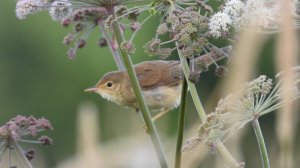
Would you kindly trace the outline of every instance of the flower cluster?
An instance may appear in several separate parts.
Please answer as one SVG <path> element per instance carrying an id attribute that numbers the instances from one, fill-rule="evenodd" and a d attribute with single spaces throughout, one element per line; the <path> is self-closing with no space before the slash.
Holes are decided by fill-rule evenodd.
<path id="1" fill-rule="evenodd" d="M 224 6 L 221 11 L 214 14 L 210 19 L 209 23 L 209 27 L 211 35 L 217 38 L 221 37 L 224 32 L 228 32 L 231 27 L 238 31 L 242 28 L 246 28 L 250 25 L 258 25 L 262 31 L 267 31 L 269 32 L 278 30 L 280 27 L 279 20 L 280 22 L 280 13 L 285 12 L 281 9 L 279 0 L 258 0 L 260 1 L 254 0 L 226 0 Z M 290 0 L 286 3 L 290 3 L 290 9 L 296 21 L 299 17 L 297 11 L 299 1 Z M 299 27 L 298 23 L 299 22 L 295 21 L 295 26 Z"/>
<path id="2" fill-rule="evenodd" d="M 27 18 L 28 15 L 33 14 L 34 14 L 43 10 L 47 8 L 45 7 L 51 4 L 51 0 L 18 0 L 16 6 L 16 15 L 19 19 L 23 19 Z"/>
<path id="3" fill-rule="evenodd" d="M 230 17 L 230 16 L 225 13 L 221 12 L 219 12 L 215 14 L 210 18 L 209 27 L 211 35 L 217 38 L 224 34 L 228 32 L 231 25 L 232 25 L 232 21 Z"/>
<path id="4" fill-rule="evenodd" d="M 2 126 L 0 126 L 0 150 L 1 148 L 0 155 L 0 161 L 1 159 L 1 155 L 4 155 L 4 152 L 8 150 L 17 150 L 21 155 L 22 156 L 26 157 L 28 160 L 32 160 L 34 157 L 34 151 L 30 149 L 30 150 L 26 151 L 21 148 L 19 144 L 20 142 L 37 144 L 46 145 L 51 145 L 52 143 L 52 139 L 46 136 L 43 136 L 37 137 L 37 134 L 42 131 L 48 130 L 52 130 L 53 129 L 50 122 L 47 119 L 43 118 L 37 119 L 32 116 L 27 117 L 19 115 L 12 119 Z M 37 140 L 30 140 L 24 139 L 28 137 L 29 137 L 30 136 L 36 139 Z"/>
<path id="5" fill-rule="evenodd" d="M 230 94 L 225 98 L 220 100 L 214 112 L 210 113 L 207 117 L 206 121 L 201 125 L 196 136 L 188 139 L 182 149 L 183 151 L 187 151 L 195 148 L 198 144 L 203 142 L 207 144 L 210 148 L 214 147 L 217 142 L 221 141 L 225 141 L 232 136 L 246 124 L 250 122 L 254 119 L 256 119 L 263 115 L 273 111 L 279 108 L 284 104 L 289 102 L 285 102 L 281 99 L 283 95 L 280 94 L 280 81 L 273 89 L 273 80 L 261 74 L 258 78 L 246 83 L 241 91 L 236 94 Z M 295 75 L 296 81 L 293 85 L 295 91 L 294 93 L 295 95 L 291 101 L 292 101 L 300 97 L 299 92 L 299 85 L 300 83 L 298 75 Z"/>
<path id="6" fill-rule="evenodd" d="M 209 53 L 214 53 L 205 56 L 215 56 L 220 55 L 220 57 L 229 56 L 229 54 L 223 51 L 211 43 L 207 40 L 212 36 L 209 32 L 209 18 L 199 12 L 199 9 L 204 9 L 208 13 L 213 13 L 212 8 L 203 1 L 198 1 L 192 6 L 184 8 L 176 7 L 171 11 L 162 12 L 162 15 L 167 16 L 162 18 L 161 22 L 157 29 L 155 38 L 150 41 L 144 46 L 146 54 L 152 56 L 157 56 L 162 59 L 167 59 L 171 55 L 173 51 L 177 50 L 182 55 L 187 58 L 191 59 L 191 71 L 189 76 L 190 81 L 194 83 L 198 82 L 200 73 L 199 70 L 202 71 L 207 70 L 208 65 L 215 64 L 217 68 L 216 72 L 219 76 L 223 75 L 226 70 L 224 66 L 220 66 L 216 63 L 215 58 L 201 59 L 202 56 Z M 169 40 L 165 41 L 162 40 L 169 36 Z M 170 47 L 173 43 L 174 47 Z M 177 2 L 175 0 L 174 4 Z M 226 26 L 224 24 L 224 29 Z M 177 72 L 176 70 L 173 72 Z"/>
<path id="7" fill-rule="evenodd" d="M 65 27 L 69 27 L 71 24 L 74 25 L 74 32 L 68 34 L 64 39 L 63 43 L 67 45 L 73 43 L 75 47 L 71 47 L 67 53 L 70 59 L 72 59 L 76 56 L 77 50 L 85 47 L 86 42 L 89 35 L 95 27 L 99 25 L 101 27 L 100 32 L 101 30 L 103 36 L 105 30 L 106 31 L 109 32 L 109 27 L 112 20 L 126 17 L 131 22 L 129 26 L 126 24 L 120 24 L 121 28 L 124 29 L 127 27 L 134 31 L 138 29 L 139 25 L 137 18 L 141 9 L 128 9 L 124 6 L 121 6 L 121 4 L 130 3 L 130 0 L 94 0 L 96 1 L 84 0 L 80 1 L 76 0 L 18 0 L 16 6 L 16 14 L 19 19 L 25 19 L 28 15 L 37 13 L 43 10 L 48 10 L 51 18 L 55 21 L 59 21 Z M 100 36 L 99 43 L 100 47 L 106 46 L 108 37 L 104 38 Z M 109 40 L 109 43 L 114 43 L 113 41 Z"/>
<path id="8" fill-rule="evenodd" d="M 68 27 L 71 24 L 75 25 L 74 26 L 74 31 L 73 33 L 69 33 L 64 39 L 64 44 L 68 45 L 74 42 L 74 47 L 69 49 L 68 54 L 69 58 L 71 59 L 75 58 L 76 53 L 78 48 L 79 49 L 85 47 L 86 41 L 89 35 L 95 27 L 99 24 L 104 24 L 105 20 L 108 18 L 109 14 L 106 8 L 102 7 L 85 7 L 87 8 L 82 8 L 74 10 L 72 14 L 62 20 L 61 21 L 61 22 L 64 27 Z"/>
<path id="9" fill-rule="evenodd" d="M 54 21 L 59 21 L 63 19 L 68 17 L 68 16 L 72 14 L 73 11 L 72 8 L 70 8 L 72 4 L 68 1 L 54 1 L 51 5 L 50 9 L 49 10 L 49 14 Z"/>
<path id="10" fill-rule="evenodd" d="M 208 43 L 205 33 L 207 32 L 208 20 L 206 17 L 202 16 L 199 12 L 195 11 L 195 7 L 190 7 L 188 8 L 175 10 L 171 13 L 168 16 L 163 22 L 163 23 L 158 26 L 157 31 L 157 35 L 164 35 L 169 33 L 171 39 L 170 41 L 161 43 L 161 40 L 157 38 L 151 41 L 145 45 L 145 52 L 150 55 L 156 55 L 164 59 L 168 56 L 170 56 L 172 52 L 172 48 L 162 48 L 162 45 L 167 44 L 172 42 L 176 42 L 179 48 L 183 55 L 190 58 L 194 55 L 200 54 L 203 50 L 203 49 Z"/>

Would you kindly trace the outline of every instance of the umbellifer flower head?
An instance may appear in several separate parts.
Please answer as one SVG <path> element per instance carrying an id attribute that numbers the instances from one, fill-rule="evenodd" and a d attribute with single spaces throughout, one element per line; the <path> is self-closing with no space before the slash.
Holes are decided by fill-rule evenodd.
<path id="1" fill-rule="evenodd" d="M 294 93 L 294 97 L 289 100 L 283 100 L 281 92 L 280 81 L 273 88 L 273 79 L 268 78 L 264 75 L 259 76 L 258 78 L 246 83 L 243 87 L 239 92 L 235 94 L 231 94 L 224 98 L 219 101 L 215 111 L 209 114 L 206 119 L 200 127 L 196 136 L 189 138 L 185 144 L 182 149 L 184 151 L 193 149 L 201 142 L 207 143 L 208 147 L 215 146 L 216 142 L 225 141 L 232 136 L 246 124 L 259 117 L 263 115 L 271 112 L 279 108 L 286 103 L 288 103 L 297 99 L 300 97 L 299 91 L 300 77 L 298 73 L 300 72 L 300 68 L 298 66 L 295 70 L 297 74 L 294 76 L 295 82 L 293 83 Z"/>
<path id="2" fill-rule="evenodd" d="M 35 0 L 19 0 L 16 5 L 16 16 L 20 19 L 26 19 L 26 18 L 29 14 L 33 14 L 38 12 L 42 10 L 42 8 L 38 5 L 40 5 L 39 1 Z"/>
<path id="3" fill-rule="evenodd" d="M 121 44 L 121 49 L 126 52 L 126 53 L 132 55 L 130 54 L 134 54 L 136 49 L 134 43 L 129 41 L 126 41 Z"/>
<path id="4" fill-rule="evenodd" d="M 280 22 L 282 10 L 280 4 L 279 0 L 230 0 L 226 1 L 222 10 L 212 16 L 210 20 L 210 24 L 211 34 L 215 37 L 220 37 L 220 32 L 223 32 L 222 28 L 227 29 L 232 26 L 234 28 L 238 31 L 241 29 L 249 27 L 249 25 L 254 25 L 258 26 L 258 32 L 275 32 L 280 30 Z M 299 27 L 299 15 L 298 11 L 299 2 L 294 0 L 287 0 L 286 4 L 288 2 L 290 7 L 289 10 L 291 11 L 294 21 L 295 27 Z M 229 23 L 225 15 L 229 16 L 231 22 Z"/>
<path id="5" fill-rule="evenodd" d="M 49 14 L 54 21 L 59 21 L 65 18 L 66 18 L 71 15 L 72 11 L 72 8 L 70 8 L 72 4 L 67 0 L 63 1 L 54 1 L 51 5 L 51 6 L 49 10 Z"/>
<path id="6" fill-rule="evenodd" d="M 131 11 L 130 9 L 124 8 L 120 5 L 124 2 L 130 2 L 127 0 L 62 0 L 17 0 L 16 9 L 16 14 L 19 19 L 25 19 L 28 15 L 36 13 L 43 10 L 49 10 L 49 14 L 51 18 L 55 21 L 59 21 L 65 27 L 69 27 L 70 25 L 74 25 L 74 31 L 67 36 L 72 38 L 64 38 L 64 44 L 68 44 L 72 43 L 75 45 L 69 50 L 68 54 L 69 58 L 74 59 L 76 55 L 77 49 L 83 47 L 89 35 L 95 27 L 99 26 L 102 33 L 102 35 L 106 32 L 110 35 L 109 27 L 112 20 L 117 19 L 114 17 L 125 17 L 131 21 L 130 28 L 131 30 L 136 31 L 139 27 L 139 23 L 136 21 L 139 14 L 139 10 L 135 10 Z M 108 44 L 112 44 L 111 40 Z M 102 36 L 106 38 L 109 36 L 104 36 Z M 123 28 L 122 24 L 119 25 Z"/>
<path id="7" fill-rule="evenodd" d="M 19 154 L 28 160 L 32 160 L 34 158 L 35 154 L 34 150 L 28 150 L 26 151 L 22 149 L 20 144 L 23 143 L 30 143 L 35 144 L 48 145 L 52 144 L 52 140 L 49 138 L 45 136 L 37 137 L 40 131 L 51 130 L 53 129 L 51 124 L 48 120 L 44 118 L 36 119 L 35 117 L 31 116 L 28 117 L 24 116 L 18 115 L 0 127 L 0 159 L 2 154 L 6 151 L 12 150 L 16 150 Z M 28 140 L 28 137 L 32 137 L 32 139 L 37 139 L 35 140 Z"/>
<path id="8" fill-rule="evenodd" d="M 230 26 L 232 25 L 232 21 L 230 17 L 227 13 L 222 12 L 218 12 L 210 18 L 209 27 L 210 32 L 212 36 L 217 38 L 221 36 L 223 32 L 225 32 L 229 31 Z"/>

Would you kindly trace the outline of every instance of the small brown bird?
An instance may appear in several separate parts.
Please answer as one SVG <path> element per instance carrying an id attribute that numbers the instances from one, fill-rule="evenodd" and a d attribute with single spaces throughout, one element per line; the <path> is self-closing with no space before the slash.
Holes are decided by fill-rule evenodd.
<path id="1" fill-rule="evenodd" d="M 156 60 L 154 61 L 147 61 L 137 64 L 134 68 L 146 102 L 150 110 L 161 112 L 155 116 L 154 120 L 158 118 L 164 114 L 172 109 L 177 107 L 180 103 L 181 88 L 182 82 L 182 78 L 174 76 L 172 71 L 175 69 L 180 69 L 180 61 L 168 61 Z M 116 71 L 110 72 L 104 75 L 95 86 L 87 89 L 84 91 L 90 92 L 94 92 L 99 94 L 103 97 L 120 105 L 137 109 L 139 109 L 131 83 L 127 71 L 123 70 L 124 71 Z M 201 61 L 202 65 L 208 66 L 217 61 L 222 59 L 226 57 L 226 56 L 219 54 L 215 54 L 211 53 L 197 58 L 193 61 Z M 201 70 L 198 66 L 194 66 L 196 71 L 200 72 Z"/>
<path id="2" fill-rule="evenodd" d="M 148 61 L 135 65 L 135 70 L 146 102 L 150 110 L 161 112 L 155 116 L 153 120 L 157 119 L 165 113 L 178 106 L 180 102 L 180 98 L 181 90 L 182 79 L 173 77 L 171 76 L 171 72 L 173 68 L 179 67 L 179 61 L 164 61 L 159 60 L 155 61 Z M 135 96 L 127 71 L 114 71 L 106 74 L 102 77 L 95 87 L 89 88 L 84 91 L 95 92 L 99 94 L 103 97 L 120 105 L 137 109 L 139 108 Z"/>

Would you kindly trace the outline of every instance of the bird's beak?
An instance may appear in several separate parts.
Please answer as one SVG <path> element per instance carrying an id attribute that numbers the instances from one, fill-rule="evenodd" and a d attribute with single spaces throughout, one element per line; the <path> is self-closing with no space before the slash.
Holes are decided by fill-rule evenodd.
<path id="1" fill-rule="evenodd" d="M 97 89 L 97 87 L 91 87 L 84 90 L 86 92 L 95 92 Z"/>

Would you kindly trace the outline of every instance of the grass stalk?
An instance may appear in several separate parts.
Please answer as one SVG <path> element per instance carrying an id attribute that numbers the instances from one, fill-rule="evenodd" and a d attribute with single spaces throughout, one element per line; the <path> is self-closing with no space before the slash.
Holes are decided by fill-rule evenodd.
<path id="1" fill-rule="evenodd" d="M 141 88 L 138 81 L 133 65 L 132 61 L 129 55 L 125 52 L 121 50 L 120 50 L 122 58 L 124 62 L 125 67 L 128 73 L 135 95 L 141 111 L 142 115 L 143 118 L 149 134 L 151 138 L 157 154 L 160 164 L 162 168 L 166 168 L 168 167 L 166 159 L 164 155 L 162 147 L 157 132 L 153 123 L 151 119 L 150 113 L 143 96 L 142 93 Z M 113 22 L 112 24 L 112 28 L 119 46 L 120 46 L 124 39 L 122 34 L 118 23 L 117 22 Z"/>
<path id="2" fill-rule="evenodd" d="M 185 121 L 185 117 L 187 102 L 187 96 L 188 88 L 186 78 L 184 78 L 182 87 L 181 96 L 181 103 L 179 111 L 178 129 L 178 133 L 177 140 L 175 156 L 175 162 L 174 167 L 176 168 L 180 168 L 181 166 L 181 150 L 183 139 L 183 134 Z"/>

